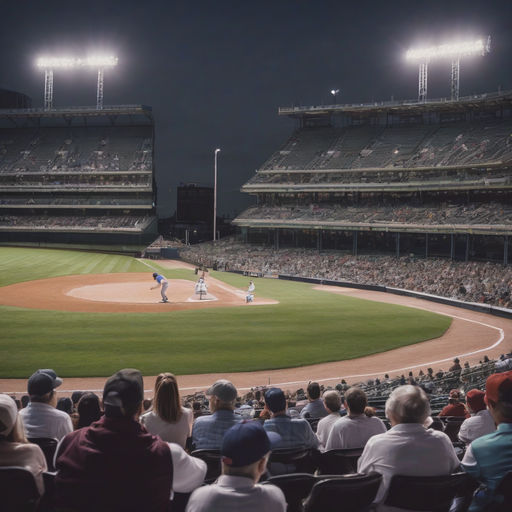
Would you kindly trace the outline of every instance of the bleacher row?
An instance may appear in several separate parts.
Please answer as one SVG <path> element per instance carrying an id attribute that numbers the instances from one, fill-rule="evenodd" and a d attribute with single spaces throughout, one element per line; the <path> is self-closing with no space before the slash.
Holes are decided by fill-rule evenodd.
<path id="1" fill-rule="evenodd" d="M 371 168 L 376 167 L 434 167 L 454 165 L 467 165 L 509 160 L 512 156 L 511 122 L 494 120 L 486 122 L 459 123 L 439 126 L 425 125 L 414 125 L 386 128 L 370 126 L 356 126 L 344 128 L 324 127 L 298 129 L 279 151 L 275 152 L 261 168 L 262 170 Z"/>
<path id="2" fill-rule="evenodd" d="M 107 127 L 91 129 L 86 127 L 71 127 L 67 128 L 1 129 L 0 134 L 0 173 L 63 172 L 87 172 L 150 171 L 152 167 L 152 133 L 149 127 Z"/>

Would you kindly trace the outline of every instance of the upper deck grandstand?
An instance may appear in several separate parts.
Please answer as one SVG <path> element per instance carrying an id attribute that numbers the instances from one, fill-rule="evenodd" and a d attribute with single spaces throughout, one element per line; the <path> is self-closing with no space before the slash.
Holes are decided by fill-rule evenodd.
<path id="1" fill-rule="evenodd" d="M 0 110 L 0 236 L 3 241 L 16 242 L 73 242 L 83 244 L 116 244 L 133 245 L 144 244 L 155 236 L 156 226 L 155 205 L 156 191 L 154 183 L 153 153 L 154 127 L 151 109 L 142 105 L 110 106 L 100 110 L 88 107 L 64 108 L 48 110 L 34 109 Z"/>
<path id="2" fill-rule="evenodd" d="M 351 250 L 355 253 L 366 248 L 412 252 L 429 255 L 429 235 L 435 236 L 430 241 L 444 248 L 445 255 L 467 259 L 474 256 L 494 258 L 507 262 L 512 228 L 511 210 L 512 198 L 512 91 L 461 98 L 457 101 L 433 100 L 426 102 L 387 102 L 368 104 L 281 108 L 278 113 L 293 118 L 298 125 L 284 145 L 273 153 L 250 180 L 242 187 L 242 191 L 257 196 L 257 205 L 248 209 L 234 220 L 248 240 L 266 240 L 275 246 L 300 245 Z M 455 235 L 463 235 L 463 250 L 457 255 Z M 371 240 L 370 232 L 381 232 L 378 244 Z M 382 245 L 382 232 L 388 241 Z"/>

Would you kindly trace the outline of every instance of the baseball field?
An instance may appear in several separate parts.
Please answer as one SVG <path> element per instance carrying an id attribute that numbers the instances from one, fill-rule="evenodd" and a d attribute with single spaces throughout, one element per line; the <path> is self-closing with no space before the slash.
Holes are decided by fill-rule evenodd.
<path id="1" fill-rule="evenodd" d="M 190 300 L 197 277 L 191 268 L 170 268 L 162 262 L 136 259 L 128 256 L 61 250 L 16 248 L 2 247 L 0 251 L 0 378 L 25 378 L 37 368 L 51 367 L 62 377 L 81 377 L 106 376 L 123 367 L 137 367 L 146 375 L 154 375 L 162 371 L 172 371 L 178 375 L 219 372 L 240 372 L 302 366 L 325 362 L 352 359 L 401 347 L 441 336 L 450 326 L 451 318 L 418 309 L 361 299 L 314 289 L 310 284 L 270 279 L 255 279 L 257 301 L 247 306 L 243 298 L 249 279 L 235 274 L 212 272 L 206 278 L 219 300 L 205 303 Z M 164 274 L 170 282 L 169 292 L 170 304 L 158 304 L 159 290 L 150 291 L 153 271 Z M 84 289 L 94 289 L 97 285 L 107 294 L 121 286 L 118 298 L 107 297 L 77 298 Z M 176 294 L 187 287 L 183 297 L 178 300 Z"/>

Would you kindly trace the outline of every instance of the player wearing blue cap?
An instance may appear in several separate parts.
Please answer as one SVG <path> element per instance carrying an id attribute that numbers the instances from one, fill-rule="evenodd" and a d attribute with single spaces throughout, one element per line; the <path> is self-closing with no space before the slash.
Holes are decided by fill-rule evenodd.
<path id="1" fill-rule="evenodd" d="M 168 298 L 166 294 L 169 284 L 166 278 L 163 276 L 155 272 L 154 274 L 153 272 L 153 278 L 157 283 L 156 285 L 150 288 L 152 290 L 161 287 L 161 291 L 162 301 L 160 302 L 164 303 L 168 302 Z"/>

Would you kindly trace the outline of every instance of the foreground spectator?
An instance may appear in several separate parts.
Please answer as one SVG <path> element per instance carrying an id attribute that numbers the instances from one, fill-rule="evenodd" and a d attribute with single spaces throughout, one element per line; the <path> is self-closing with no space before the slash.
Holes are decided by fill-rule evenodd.
<path id="1" fill-rule="evenodd" d="M 287 411 L 286 398 L 283 391 L 279 388 L 271 388 L 264 394 L 265 402 L 268 409 L 271 413 L 271 418 L 264 422 L 264 429 L 268 432 L 274 432 L 280 435 L 280 440 L 275 443 L 273 449 L 310 449 L 318 447 L 319 442 L 307 420 L 300 418 L 292 418 L 286 414 Z"/>
<path id="2" fill-rule="evenodd" d="M 125 369 L 119 371 L 107 380 L 103 391 L 104 416 L 90 426 L 78 430 L 66 436 L 59 444 L 56 455 L 56 467 L 58 472 L 55 481 L 57 507 L 79 511 L 163 511 L 167 510 L 172 491 L 186 493 L 195 489 L 203 482 L 207 466 L 202 460 L 188 456 L 179 445 L 164 442 L 159 438 L 148 433 L 137 420 L 142 409 L 143 393 L 143 380 L 140 371 L 132 369 Z"/>
<path id="3" fill-rule="evenodd" d="M 94 422 L 99 420 L 103 413 L 101 409 L 99 397 L 94 393 L 88 392 L 82 394 L 77 406 L 78 419 L 76 428 L 82 428 L 90 425 Z"/>
<path id="4" fill-rule="evenodd" d="M 187 438 L 190 437 L 193 420 L 193 410 L 182 407 L 176 377 L 171 373 L 162 373 L 156 378 L 153 406 L 153 410 L 148 412 L 141 417 L 141 422 L 149 432 L 168 442 L 174 442 L 185 448 Z"/>
<path id="5" fill-rule="evenodd" d="M 58 378 L 55 372 L 50 369 L 40 369 L 29 378 L 28 385 L 28 392 L 30 399 L 28 406 L 20 411 L 25 429 L 26 438 L 54 438 L 59 440 L 67 434 L 73 431 L 73 427 L 70 415 L 55 408 L 57 404 L 57 397 L 55 389 L 62 384 L 62 380 Z"/>
<path id="6" fill-rule="evenodd" d="M 486 382 L 485 400 L 492 416 L 497 426 L 497 430 L 493 433 L 475 439 L 468 448 L 462 461 L 462 465 L 466 472 L 478 480 L 483 486 L 475 495 L 470 507 L 470 512 L 477 512 L 486 510 L 489 505 L 494 502 L 494 491 L 502 479 L 512 468 L 512 370 L 508 372 L 490 375 Z"/>
<path id="7" fill-rule="evenodd" d="M 449 398 L 448 403 L 441 411 L 438 416 L 441 417 L 448 417 L 453 416 L 469 418 L 469 414 L 466 409 L 464 405 L 460 400 L 460 392 L 456 389 L 452 389 L 449 394 Z"/>
<path id="8" fill-rule="evenodd" d="M 494 421 L 490 413 L 487 409 L 484 399 L 485 393 L 477 389 L 473 389 L 467 392 L 466 398 L 467 407 L 472 416 L 464 421 L 461 425 L 458 435 L 459 439 L 464 443 L 469 444 L 477 438 L 494 432 L 496 428 Z"/>
<path id="9" fill-rule="evenodd" d="M 219 380 L 213 384 L 213 386 L 207 390 L 206 395 L 210 397 L 210 405 L 211 415 L 198 417 L 193 424 L 192 434 L 193 444 L 196 449 L 220 450 L 224 433 L 232 426 L 241 421 L 241 419 L 235 415 L 234 411 L 237 394 L 236 388 L 230 381 L 224 380 Z"/>
<path id="10" fill-rule="evenodd" d="M 34 444 L 28 443 L 23 432 L 23 426 L 16 404 L 11 397 L 5 394 L 0 394 L 0 466 L 14 466 L 21 467 L 31 472 L 34 476 L 38 490 L 41 495 L 44 493 L 43 472 L 47 470 L 47 464 L 43 453 L 40 447 Z"/>
<path id="11" fill-rule="evenodd" d="M 332 390 L 324 393 L 323 396 L 324 405 L 329 414 L 320 420 L 317 425 L 317 430 L 316 434 L 323 448 L 325 447 L 332 428 L 336 421 L 340 420 L 341 397 L 337 391 Z"/>
<path id="12" fill-rule="evenodd" d="M 365 473 L 375 471 L 383 475 L 383 479 L 375 500 L 378 512 L 384 512 L 392 509 L 383 505 L 393 475 L 424 476 L 433 476 L 448 475 L 459 468 L 459 462 L 449 437 L 442 432 L 431 429 L 425 429 L 423 425 L 430 413 L 430 406 L 428 398 L 423 390 L 416 386 L 406 385 L 397 388 L 392 392 L 386 403 L 385 409 L 392 428 L 385 433 L 374 436 L 369 439 L 358 462 L 358 472 Z"/>
<path id="13" fill-rule="evenodd" d="M 286 508 L 285 498 L 281 490 L 273 485 L 261 485 L 257 483 L 266 470 L 267 463 L 271 447 L 271 440 L 275 440 L 279 437 L 271 432 L 267 433 L 258 421 L 246 422 L 244 421 L 230 428 L 224 435 L 221 451 L 222 457 L 222 476 L 212 485 L 199 488 L 192 494 L 187 507 L 187 512 L 243 511 L 248 512 L 284 512 Z"/>
<path id="14" fill-rule="evenodd" d="M 367 397 L 364 391 L 357 387 L 352 387 L 345 393 L 345 406 L 347 410 L 347 415 L 337 420 L 332 427 L 331 431 L 325 446 L 326 450 L 339 449 L 350 449 L 363 448 L 372 436 L 386 432 L 386 427 L 382 421 L 375 416 L 368 416 L 364 413 L 367 406 Z"/>
<path id="15" fill-rule="evenodd" d="M 308 402 L 301 412 L 300 416 L 303 418 L 322 418 L 328 415 L 328 411 L 325 409 L 324 404 L 320 396 L 321 392 L 320 385 L 316 382 L 309 382 L 307 389 L 307 394 Z"/>

